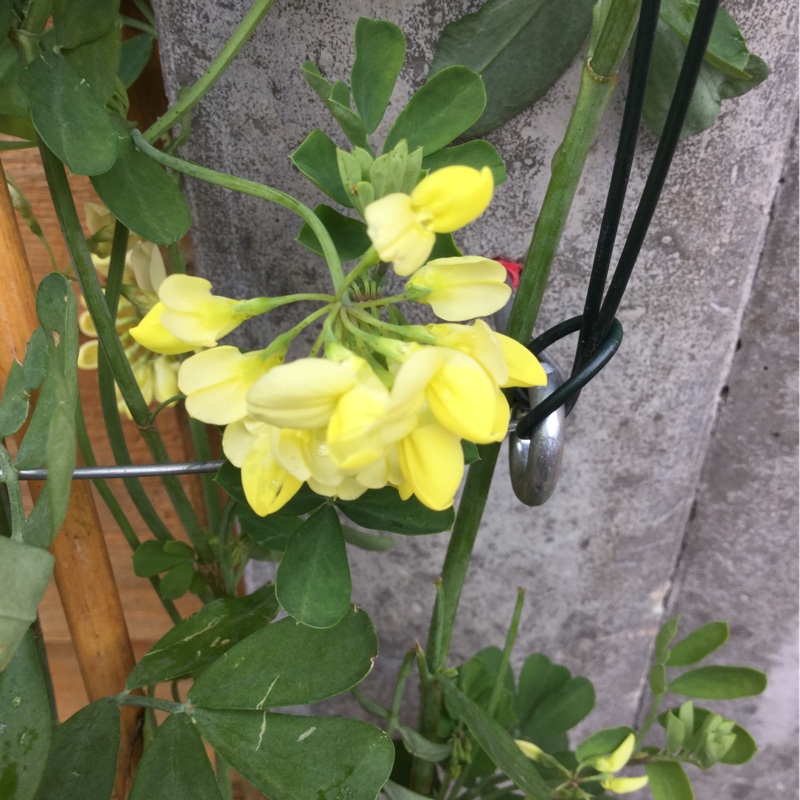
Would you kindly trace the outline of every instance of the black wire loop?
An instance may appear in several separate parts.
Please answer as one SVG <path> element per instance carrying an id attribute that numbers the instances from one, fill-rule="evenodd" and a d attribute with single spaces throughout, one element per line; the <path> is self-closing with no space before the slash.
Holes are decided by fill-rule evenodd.
<path id="1" fill-rule="evenodd" d="M 623 328 L 618 320 L 614 319 L 610 330 L 603 342 L 596 348 L 591 358 L 566 381 L 551 394 L 522 417 L 517 424 L 515 432 L 520 439 L 529 439 L 537 426 L 552 413 L 566 403 L 597 375 L 612 358 L 620 347 L 623 337 Z M 584 316 L 580 315 L 560 323 L 531 341 L 528 349 L 537 356 L 550 345 L 569 335 L 580 331 Z"/>

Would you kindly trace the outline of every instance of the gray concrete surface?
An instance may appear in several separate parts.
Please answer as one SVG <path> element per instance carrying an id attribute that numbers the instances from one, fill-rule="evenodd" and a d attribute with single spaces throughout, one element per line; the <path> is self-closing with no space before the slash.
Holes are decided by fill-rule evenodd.
<path id="1" fill-rule="evenodd" d="M 797 533 L 791 431 L 783 426 L 773 443 L 789 466 L 763 447 L 736 451 L 746 466 L 734 474 L 725 447 L 734 447 L 742 429 L 732 419 L 734 401 L 792 415 L 790 388 L 796 385 L 796 336 L 781 325 L 772 326 L 750 291 L 760 265 L 779 179 L 784 172 L 797 110 L 797 8 L 791 0 L 769 3 L 740 0 L 726 4 L 739 21 L 753 50 L 770 62 L 774 75 L 754 93 L 728 103 L 714 129 L 683 143 L 620 314 L 626 341 L 611 365 L 592 383 L 569 421 L 562 482 L 549 504 L 532 510 L 515 502 L 504 466 L 499 469 L 464 594 L 454 642 L 455 661 L 488 644 L 501 644 L 518 585 L 529 593 L 514 661 L 538 649 L 594 680 L 599 698 L 588 728 L 634 721 L 655 633 L 668 604 L 694 623 L 722 617 L 732 621 L 733 637 L 725 658 L 772 668 L 772 693 L 740 709 L 768 744 L 758 761 L 699 791 L 700 800 L 723 796 L 722 786 L 744 800 L 796 796 L 797 770 L 787 743 L 797 719 L 784 720 L 779 737 L 766 720 L 796 688 L 790 634 L 797 629 L 796 551 L 786 552 Z M 287 156 L 313 127 L 321 127 L 336 139 L 336 127 L 302 80 L 298 66 L 309 57 L 330 77 L 347 77 L 352 61 L 352 28 L 359 15 L 389 18 L 402 26 L 409 39 L 409 57 L 394 100 L 401 104 L 424 77 L 437 35 L 446 22 L 480 5 L 478 1 L 301 0 L 277 5 L 223 79 L 197 109 L 185 155 L 203 164 L 285 189 L 313 205 L 324 198 L 291 167 Z M 323 264 L 291 240 L 298 224 L 286 211 L 196 183 L 188 183 L 197 271 L 211 278 L 221 293 L 242 296 L 303 290 L 323 286 Z M 537 105 L 488 137 L 506 158 L 509 179 L 484 217 L 459 236 L 467 251 L 520 259 L 528 247 L 531 227 L 546 187 L 550 161 L 566 124 L 577 85 L 577 63 Z M 353 553 L 354 598 L 376 619 L 382 654 L 364 690 L 384 700 L 400 658 L 415 638 L 424 638 L 446 540 L 442 537 L 401 540 L 388 555 Z M 568 224 L 540 320 L 539 330 L 580 311 L 625 97 L 619 91 L 604 119 Z M 165 73 L 171 97 L 200 74 L 247 7 L 245 0 L 157 0 Z M 749 342 L 777 355 L 768 365 L 770 379 L 787 389 L 778 397 L 756 368 L 738 367 Z M 637 198 L 657 141 L 645 132 L 633 171 L 630 195 Z M 712 437 L 721 391 L 727 384 L 730 396 Z M 254 345 L 270 332 L 251 328 L 241 340 Z M 785 276 L 779 296 L 796 295 L 796 282 Z M 783 246 L 789 264 L 797 260 L 788 239 Z M 276 313 L 273 324 L 282 328 L 287 319 Z M 770 243 L 782 226 L 773 222 Z M 767 332 L 780 346 L 767 345 Z M 733 361 L 739 337 L 743 348 Z"/>

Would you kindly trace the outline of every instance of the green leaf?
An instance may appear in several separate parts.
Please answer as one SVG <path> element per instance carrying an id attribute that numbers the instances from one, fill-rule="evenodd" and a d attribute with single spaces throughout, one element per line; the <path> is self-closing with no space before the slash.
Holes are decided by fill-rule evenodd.
<path id="1" fill-rule="evenodd" d="M 54 0 L 52 12 L 57 44 L 62 48 L 74 48 L 96 39 L 101 36 L 112 26 L 118 23 L 119 0 L 81 0 L 80 4 L 69 0 Z"/>
<path id="2" fill-rule="evenodd" d="M 67 514 L 71 493 L 73 472 L 75 468 L 77 451 L 75 419 L 75 410 L 77 385 L 69 387 L 63 376 L 54 373 L 55 401 L 50 422 L 47 441 L 47 465 L 48 471 L 46 481 L 48 492 L 47 500 L 50 513 L 50 539 L 48 544 L 52 544 Z"/>
<path id="3" fill-rule="evenodd" d="M 249 636 L 208 667 L 189 692 L 191 703 L 207 708 L 252 709 L 259 710 L 317 702 L 339 694 L 360 683 L 370 671 L 378 650 L 377 636 L 373 624 L 366 613 L 351 606 L 341 621 L 331 628 L 319 629 L 300 624 L 289 618 L 267 625 Z"/>
<path id="4" fill-rule="evenodd" d="M 210 665 L 231 648 L 269 623 L 277 615 L 278 607 L 272 584 L 268 584 L 253 593 L 237 599 L 222 598 L 212 601 L 187 619 L 182 621 L 156 642 L 137 664 L 126 681 L 126 689 L 131 690 L 136 688 L 174 679 L 200 671 Z"/>
<path id="5" fill-rule="evenodd" d="M 276 595 L 283 609 L 301 623 L 317 628 L 328 628 L 339 622 L 349 609 L 352 585 L 345 543 L 340 522 L 335 510 L 330 505 L 326 505 L 315 513 L 298 528 L 289 541 L 276 575 Z"/>
<path id="6" fill-rule="evenodd" d="M 769 70 L 760 58 L 752 57 L 748 62 L 748 69 L 753 68 L 752 77 L 748 80 L 730 76 L 707 63 L 702 65 L 681 134 L 682 138 L 696 134 L 710 127 L 719 115 L 722 100 L 743 94 L 756 86 L 768 76 Z M 658 21 L 643 108 L 643 118 L 647 124 L 657 135 L 661 134 L 686 50 L 685 42 L 663 22 Z"/>
<path id="7" fill-rule="evenodd" d="M 654 696 L 662 695 L 664 693 L 666 686 L 666 672 L 663 664 L 655 664 L 650 668 L 648 679 L 650 690 Z"/>
<path id="8" fill-rule="evenodd" d="M 159 592 L 164 599 L 173 600 L 178 599 L 188 592 L 193 580 L 195 573 L 192 563 L 184 561 L 169 569 L 161 579 L 159 586 Z"/>
<path id="9" fill-rule="evenodd" d="M 669 646 L 677 634 L 679 623 L 679 616 L 674 616 L 663 624 L 656 636 L 654 648 L 654 656 L 657 663 L 664 663 L 668 657 L 669 651 Z"/>
<path id="10" fill-rule="evenodd" d="M 150 59 L 153 48 L 153 39 L 149 34 L 143 33 L 126 40 L 122 43 L 121 55 L 118 72 L 118 76 L 126 88 L 130 88 L 145 68 Z"/>
<path id="11" fill-rule="evenodd" d="M 580 764 L 592 759 L 608 755 L 614 752 L 633 731 L 629 726 L 620 726 L 618 727 L 602 729 L 592 734 L 582 741 L 576 748 L 575 755 Z"/>
<path id="12" fill-rule="evenodd" d="M 429 261 L 441 258 L 454 257 L 459 257 L 463 255 L 462 251 L 457 247 L 451 233 L 436 234 L 436 241 L 429 257 Z"/>
<path id="13" fill-rule="evenodd" d="M 729 750 L 719 759 L 720 763 L 735 765 L 746 763 L 754 756 L 758 749 L 755 741 L 747 729 L 737 723 L 735 723 L 732 732 L 736 735 L 736 740 Z M 695 706 L 695 725 L 700 728 L 706 719 L 712 712 L 707 709 Z"/>
<path id="14" fill-rule="evenodd" d="M 14 15 L 13 6 L 11 0 L 3 0 L 0 4 L 0 38 L 5 39 L 14 22 Z"/>
<path id="15" fill-rule="evenodd" d="M 467 466 L 480 460 L 479 452 L 477 447 L 474 443 L 462 440 L 461 444 L 464 457 L 464 464 Z"/>
<path id="16" fill-rule="evenodd" d="M 705 666 L 685 673 L 670 682 L 667 687 L 668 691 L 689 697 L 707 699 L 733 699 L 761 694 L 767 686 L 767 678 L 764 673 L 748 667 L 726 666 Z"/>
<path id="17" fill-rule="evenodd" d="M 427 800 L 424 796 L 417 793 L 405 787 L 390 780 L 383 786 L 383 792 L 389 800 Z"/>
<path id="18" fill-rule="evenodd" d="M 405 746 L 409 753 L 430 762 L 439 762 L 449 757 L 453 749 L 453 744 L 448 742 L 442 743 L 433 742 L 423 736 L 415 730 L 406 725 L 400 724 L 397 729 Z"/>
<path id="19" fill-rule="evenodd" d="M 337 800 L 373 800 L 390 775 L 394 757 L 394 748 L 388 736 L 374 726 L 356 720 L 327 717 L 290 716 L 258 711 L 218 710 L 198 708 L 192 713 L 202 734 L 221 755 L 244 777 L 273 800 L 296 800 L 310 798 Z"/>
<path id="20" fill-rule="evenodd" d="M 406 46 L 405 38 L 400 28 L 388 21 L 368 19 L 362 16 L 357 22 L 355 32 L 355 60 L 351 75 L 355 105 L 365 124 L 367 133 L 373 133 L 383 118 L 392 94 L 398 76 L 405 60 Z"/>
<path id="21" fill-rule="evenodd" d="M 495 187 L 505 182 L 507 177 L 503 159 L 491 144 L 482 140 L 475 140 L 440 150 L 423 159 L 422 167 L 430 171 L 434 171 L 450 165 L 463 165 L 472 167 L 479 170 L 485 166 L 491 169 Z"/>
<path id="22" fill-rule="evenodd" d="M 45 766 L 51 738 L 51 718 L 45 685 L 33 638 L 30 632 L 26 632 L 12 661 L 5 667 L 5 662 L 0 663 L 0 668 L 5 668 L 0 674 L 0 786 L 0 796 L 5 800 L 29 800 L 33 797 Z M 3 582 L 4 595 L 10 587 Z M 4 565 L 0 559 L 0 572 Z"/>
<path id="23" fill-rule="evenodd" d="M 552 663 L 544 654 L 533 654 L 527 658 L 520 672 L 515 709 L 519 719 L 519 731 L 524 737 L 538 744 L 544 744 L 551 736 L 565 732 L 576 725 L 589 714 L 594 705 L 595 695 L 591 682 L 582 677 L 572 677 L 568 668 Z"/>
<path id="24" fill-rule="evenodd" d="M 426 507 L 414 495 L 404 502 L 395 488 L 389 487 L 377 490 L 369 490 L 356 500 L 352 501 L 337 500 L 336 505 L 352 521 L 364 528 L 410 535 L 432 534 L 451 529 L 454 522 L 455 514 L 452 508 L 444 511 L 434 511 Z"/>
<path id="25" fill-rule="evenodd" d="M 114 787 L 120 738 L 120 707 L 113 698 L 105 698 L 94 702 L 78 711 L 62 724 L 55 727 L 44 773 L 36 794 L 37 800 L 50 800 L 57 797 L 61 800 L 84 800 L 89 797 L 98 800 L 108 800 Z"/>
<path id="26" fill-rule="evenodd" d="M 88 82 L 99 102 L 105 105 L 114 93 L 122 46 L 121 37 L 121 27 L 114 23 L 103 36 L 73 49 L 64 49 L 62 53 L 79 75 Z"/>
<path id="27" fill-rule="evenodd" d="M 352 203 L 341 181 L 336 154 L 337 148 L 335 144 L 323 131 L 316 129 L 310 133 L 290 157 L 295 166 L 315 185 L 335 201 L 346 207 L 352 207 Z"/>
<path id="28" fill-rule="evenodd" d="M 689 779 L 680 764 L 675 762 L 654 762 L 646 765 L 646 770 L 649 781 L 648 786 L 654 800 L 694 800 L 694 794 Z"/>
<path id="29" fill-rule="evenodd" d="M 136 149 L 132 140 L 125 134 L 119 146 L 119 155 L 113 166 L 102 174 L 92 176 L 92 183 L 100 198 L 114 215 L 128 228 L 146 240 L 157 244 L 166 245 L 176 241 L 186 234 L 191 224 L 189 209 L 178 185 L 158 164 Z"/>
<path id="30" fill-rule="evenodd" d="M 119 141 L 110 117 L 90 86 L 64 57 L 47 51 L 29 64 L 19 77 L 19 84 L 30 103 L 34 127 L 46 144 L 74 174 L 97 175 L 107 172 L 115 162 L 119 149 Z"/>
<path id="31" fill-rule="evenodd" d="M 0 43 L 0 132 L 30 140 L 36 140 L 36 133 L 30 118 L 29 104 L 18 83 L 22 68 L 21 64 L 10 38 L 4 38 Z"/>
<path id="32" fill-rule="evenodd" d="M 43 467 L 46 462 L 46 450 L 50 424 L 56 401 L 56 375 L 54 370 L 50 370 L 46 375 L 35 407 L 23 439 L 18 450 L 15 463 L 18 469 L 33 469 Z"/>
<path id="33" fill-rule="evenodd" d="M 0 540 L 0 605 L 0 670 L 5 669 L 30 625 L 36 619 L 37 609 L 46 589 L 53 571 L 54 558 L 47 550 L 3 537 Z M 3 751 L 0 747 L 0 757 Z"/>
<path id="34" fill-rule="evenodd" d="M 236 517 L 240 522 L 243 534 L 248 537 L 262 547 L 277 551 L 284 551 L 292 535 L 304 521 L 295 517 L 284 516 L 274 513 L 264 517 L 260 517 L 248 507 L 240 505 L 236 512 Z"/>
<path id="35" fill-rule="evenodd" d="M 371 245 L 371 241 L 366 232 L 366 226 L 363 222 L 344 215 L 323 203 L 314 208 L 314 213 L 318 217 L 330 234 L 337 251 L 342 261 L 349 261 L 360 257 Z M 322 248 L 315 234 L 308 224 L 304 223 L 297 237 L 299 242 L 318 255 L 323 255 Z"/>
<path id="36" fill-rule="evenodd" d="M 216 777 L 195 724 L 185 714 L 173 714 L 159 727 L 155 738 L 147 748 L 137 769 L 129 800 L 176 800 L 190 793 L 192 800 L 222 800 Z"/>
<path id="37" fill-rule="evenodd" d="M 402 138 L 408 142 L 409 152 L 421 146 L 426 157 L 449 144 L 477 121 L 486 105 L 486 92 L 480 76 L 464 66 L 450 66 L 430 78 L 411 98 L 405 109 L 399 114 L 388 135 L 383 148 L 384 153 L 391 151 Z"/>
<path id="38" fill-rule="evenodd" d="M 180 553 L 172 553 L 165 552 L 163 544 L 156 540 L 146 540 L 139 545 L 133 554 L 133 563 L 134 573 L 139 577 L 153 577 L 171 569 L 176 566 L 187 562 L 187 555 Z"/>
<path id="39" fill-rule="evenodd" d="M 24 373 L 23 366 L 15 360 L 11 365 L 0 403 L 0 439 L 10 436 L 18 431 L 27 419 L 29 403 L 29 394 L 24 384 Z"/>
<path id="40" fill-rule="evenodd" d="M 25 358 L 23 364 L 23 382 L 25 390 L 29 392 L 39 388 L 44 378 L 47 366 L 48 348 L 48 336 L 42 328 L 38 327 L 34 331 L 26 347 Z"/>
<path id="41" fill-rule="evenodd" d="M 521 752 L 507 731 L 454 685 L 449 679 L 442 677 L 440 681 L 449 708 L 455 710 L 460 718 L 467 726 L 478 743 L 502 772 L 508 776 L 515 784 L 534 800 L 549 800 L 551 795 L 550 791 L 531 763 Z"/>
<path id="42" fill-rule="evenodd" d="M 348 140 L 355 146 L 367 147 L 366 132 L 363 120 L 350 109 L 350 94 L 346 84 L 339 82 L 332 84 L 323 77 L 315 64 L 309 61 L 303 65 L 302 70 L 303 75 L 311 87 L 324 103 L 339 124 Z"/>
<path id="43" fill-rule="evenodd" d="M 720 7 L 717 12 L 711 36 L 705 56 L 705 60 L 714 67 L 738 79 L 745 79 L 750 77 L 746 69 L 750 54 L 744 39 L 734 19 L 724 8 Z M 699 0 L 663 0 L 659 11 L 660 19 L 665 23 L 680 37 L 684 44 L 688 44 L 699 4 Z"/>
<path id="44" fill-rule="evenodd" d="M 376 552 L 386 552 L 394 547 L 395 541 L 393 537 L 373 534 L 344 525 L 342 527 L 344 538 L 346 543 L 367 551 Z"/>
<path id="45" fill-rule="evenodd" d="M 680 641 L 672 648 L 666 661 L 666 667 L 679 667 L 692 665 L 702 660 L 725 644 L 729 635 L 729 628 L 726 622 L 716 621 L 707 624 L 696 630 Z"/>
<path id="46" fill-rule="evenodd" d="M 477 12 L 465 15 L 445 26 L 437 45 L 430 75 L 435 75 L 453 65 L 464 65 L 483 77 L 487 96 L 486 107 L 478 121 L 467 131 L 470 136 L 482 135 L 504 123 L 531 105 L 547 91 L 568 66 L 585 40 L 591 26 L 593 0 L 487 0 Z"/>

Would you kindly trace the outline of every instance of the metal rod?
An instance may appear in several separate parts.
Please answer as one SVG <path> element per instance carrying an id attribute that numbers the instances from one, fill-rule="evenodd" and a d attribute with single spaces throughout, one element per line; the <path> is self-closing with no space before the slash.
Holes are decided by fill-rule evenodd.
<path id="1" fill-rule="evenodd" d="M 107 479 L 139 477 L 159 477 L 165 475 L 187 475 L 213 473 L 218 471 L 225 464 L 223 460 L 196 462 L 176 462 L 165 464 L 150 464 L 114 466 L 77 467 L 73 472 L 73 480 Z M 20 480 L 45 480 L 47 476 L 47 468 L 20 470 L 18 476 Z"/>

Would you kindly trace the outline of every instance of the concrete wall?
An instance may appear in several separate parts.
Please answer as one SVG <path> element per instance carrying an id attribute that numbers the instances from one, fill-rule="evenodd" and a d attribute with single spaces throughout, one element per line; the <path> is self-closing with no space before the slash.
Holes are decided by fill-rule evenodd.
<path id="1" fill-rule="evenodd" d="M 543 651 L 594 680 L 599 698 L 590 726 L 632 722 L 640 705 L 653 636 L 666 614 L 680 611 L 689 625 L 720 618 L 732 621 L 733 640 L 725 659 L 767 669 L 774 683 L 765 698 L 736 705 L 737 718 L 757 731 L 766 752 L 746 767 L 728 771 L 727 795 L 748 800 L 791 796 L 795 786 L 797 579 L 796 444 L 797 292 L 796 190 L 778 180 L 797 171 L 788 156 L 797 114 L 797 8 L 791 0 L 762 3 L 738 0 L 726 4 L 738 19 L 751 47 L 774 67 L 770 81 L 738 101 L 728 101 L 715 128 L 680 145 L 667 187 L 619 316 L 625 328 L 625 344 L 610 366 L 586 390 L 569 422 L 563 476 L 556 494 L 544 508 L 530 509 L 515 502 L 504 465 L 499 469 L 461 604 L 453 655 L 457 660 L 488 644 L 501 644 L 519 585 L 529 591 L 516 653 Z M 311 57 L 328 76 L 347 77 L 352 61 L 352 28 L 359 15 L 389 18 L 403 27 L 409 39 L 409 58 L 396 95 L 403 102 L 424 77 L 438 33 L 446 22 L 481 4 L 475 1 L 298 0 L 277 4 L 226 75 L 194 113 L 192 140 L 183 153 L 197 162 L 287 190 L 312 205 L 324 199 L 291 166 L 287 157 L 313 127 L 337 130 L 300 76 L 299 64 Z M 197 183 L 185 184 L 193 211 L 197 270 L 228 296 L 285 293 L 322 285 L 324 265 L 292 240 L 298 222 L 284 210 Z M 547 183 L 549 162 L 563 133 L 577 86 L 577 63 L 538 104 L 488 137 L 506 158 L 509 176 L 489 211 L 459 239 L 469 252 L 522 259 Z M 400 541 L 388 555 L 353 553 L 354 597 L 376 620 L 383 650 L 365 691 L 383 700 L 404 650 L 426 633 L 436 576 L 447 544 L 444 536 Z M 625 97 L 619 91 L 601 127 L 570 219 L 537 329 L 580 312 Z M 201 73 L 246 9 L 246 0 L 158 0 L 164 67 L 170 96 Z M 638 198 L 657 140 L 644 132 L 633 173 L 630 196 Z M 721 785 L 704 781 L 699 798 L 722 796 Z M 242 341 L 255 345 L 267 332 L 250 328 Z M 568 349 L 557 351 L 568 365 Z"/>

